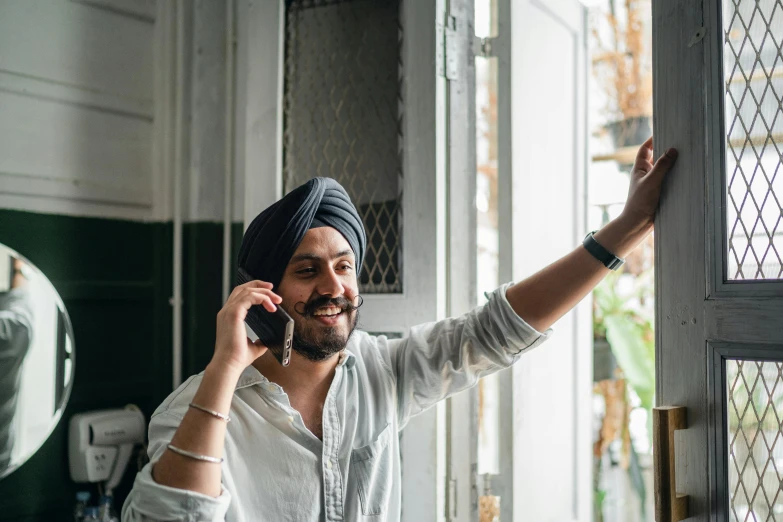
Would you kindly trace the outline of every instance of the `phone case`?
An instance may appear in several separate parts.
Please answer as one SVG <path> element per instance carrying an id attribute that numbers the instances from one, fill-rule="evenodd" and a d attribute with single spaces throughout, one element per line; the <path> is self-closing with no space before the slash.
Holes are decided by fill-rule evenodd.
<path id="1" fill-rule="evenodd" d="M 255 339 L 248 335 L 252 342 L 258 339 L 266 346 L 282 366 L 288 366 L 290 362 L 294 324 L 294 320 L 278 305 L 275 312 L 270 312 L 260 305 L 253 305 L 248 311 L 245 321 L 246 325 L 255 335 Z M 240 267 L 238 277 L 240 284 L 256 280 Z"/>

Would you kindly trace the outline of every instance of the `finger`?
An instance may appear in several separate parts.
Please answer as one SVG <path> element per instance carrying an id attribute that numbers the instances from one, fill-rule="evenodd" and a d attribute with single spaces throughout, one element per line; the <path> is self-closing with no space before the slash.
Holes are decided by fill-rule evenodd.
<path id="1" fill-rule="evenodd" d="M 248 338 L 247 337 L 248 346 L 250 346 L 257 349 L 260 348 L 267 348 L 260 339 L 256 339 L 255 341 L 252 341 Z"/>
<path id="2" fill-rule="evenodd" d="M 669 148 L 657 161 L 650 174 L 658 177 L 662 177 L 669 171 L 676 161 L 679 152 L 673 148 Z"/>
<path id="3" fill-rule="evenodd" d="M 270 283 L 258 280 L 255 280 L 236 286 L 231 293 L 228 300 L 234 298 L 246 289 L 251 288 L 261 288 L 272 289 L 273 287 L 272 283 Z"/>
<path id="4" fill-rule="evenodd" d="M 243 301 L 243 307 L 248 311 L 252 305 L 260 305 L 270 312 L 276 311 L 276 304 L 272 300 L 270 296 L 261 292 L 253 292 L 246 295 Z"/>
<path id="5" fill-rule="evenodd" d="M 653 153 L 653 137 L 649 137 L 639 148 L 634 164 L 634 170 L 640 170 L 646 173 L 653 167 L 652 163 Z"/>
<path id="6" fill-rule="evenodd" d="M 254 280 L 243 284 L 243 285 L 240 286 L 255 288 L 266 288 L 271 289 L 273 288 L 273 284 L 271 283 L 259 280 Z"/>
<path id="7" fill-rule="evenodd" d="M 278 303 L 282 302 L 282 297 L 275 293 L 271 289 L 265 288 L 247 288 L 244 293 L 253 293 L 260 292 L 270 297 L 274 303 Z"/>

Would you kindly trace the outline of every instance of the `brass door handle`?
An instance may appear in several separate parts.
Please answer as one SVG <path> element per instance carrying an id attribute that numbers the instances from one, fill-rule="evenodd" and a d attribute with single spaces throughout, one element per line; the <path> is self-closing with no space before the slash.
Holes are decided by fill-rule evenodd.
<path id="1" fill-rule="evenodd" d="M 675 475 L 675 456 L 674 431 L 687 429 L 686 408 L 678 406 L 653 407 L 653 436 L 655 511 L 655 522 L 679 522 L 689 517 L 689 499 L 687 495 L 680 495 L 676 494 Z"/>

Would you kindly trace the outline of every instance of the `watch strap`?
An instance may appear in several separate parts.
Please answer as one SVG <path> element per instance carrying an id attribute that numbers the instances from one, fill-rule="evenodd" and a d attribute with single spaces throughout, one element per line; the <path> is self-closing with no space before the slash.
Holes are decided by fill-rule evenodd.
<path id="1" fill-rule="evenodd" d="M 587 234 L 583 242 L 584 248 L 594 257 L 611 270 L 616 270 L 624 264 L 625 260 L 616 256 L 600 244 L 594 237 L 595 230 Z"/>

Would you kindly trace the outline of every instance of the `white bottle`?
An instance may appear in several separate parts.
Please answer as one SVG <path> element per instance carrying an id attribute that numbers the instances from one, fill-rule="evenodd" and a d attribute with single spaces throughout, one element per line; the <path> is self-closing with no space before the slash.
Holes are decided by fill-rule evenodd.
<path id="1" fill-rule="evenodd" d="M 89 502 L 90 497 L 90 493 L 86 491 L 81 491 L 76 493 L 76 503 L 74 509 L 74 522 L 82 522 L 84 519 L 85 510 Z"/>
<path id="2" fill-rule="evenodd" d="M 100 498 L 99 513 L 98 518 L 99 522 L 119 522 L 116 512 L 113 507 L 113 497 L 109 495 L 106 495 Z"/>

